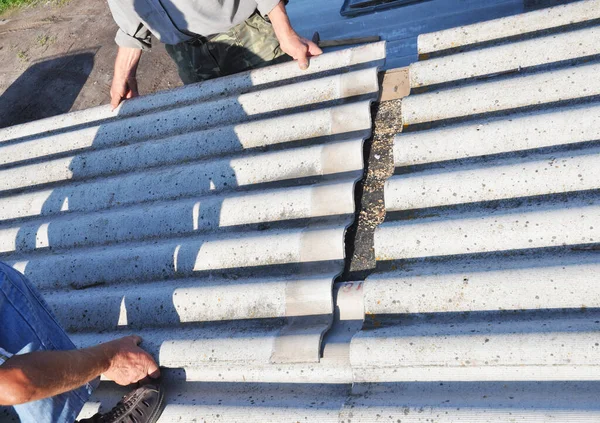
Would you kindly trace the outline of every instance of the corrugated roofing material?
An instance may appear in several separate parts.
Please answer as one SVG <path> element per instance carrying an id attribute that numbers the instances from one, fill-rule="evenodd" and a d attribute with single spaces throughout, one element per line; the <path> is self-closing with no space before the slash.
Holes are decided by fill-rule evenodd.
<path id="1" fill-rule="evenodd" d="M 579 2 L 562 8 L 481 24 L 481 28 L 508 27 L 513 33 L 497 32 L 497 38 L 463 42 L 464 53 L 428 51 L 432 58 L 411 66 L 412 95 L 403 101 L 404 132 L 395 138 L 396 175 L 386 184 L 387 221 L 377 230 L 375 243 L 379 272 L 364 281 L 331 284 L 342 267 L 344 231 L 354 212 L 353 185 L 362 172 L 362 141 L 371 131 L 369 103 L 377 95 L 376 70 L 385 56 L 383 44 L 336 52 L 315 59 L 307 75 L 291 63 L 127 102 L 116 115 L 104 107 L 0 131 L 0 152 L 12 152 L 0 168 L 5 176 L 0 192 L 0 255 L 34 279 L 81 346 L 135 331 L 145 337 L 145 345 L 166 366 L 167 406 L 162 421 L 243 422 L 460 421 L 598 421 L 600 294 L 598 287 L 598 182 L 595 171 L 598 154 L 598 79 L 594 77 L 599 45 L 581 37 L 596 34 L 596 24 L 573 12 L 592 2 Z M 107 399 L 115 401 L 124 391 L 104 382 L 83 413 L 91 414 Z M 568 16 L 569 26 L 546 19 L 548 30 L 539 29 L 539 16 Z M 549 39 L 574 48 L 547 49 Z M 477 25 L 460 29 L 465 34 L 482 34 Z M 493 2 L 505 8 L 516 2 Z M 214 126 L 205 113 L 215 114 Z"/>
<path id="2" fill-rule="evenodd" d="M 306 73 L 292 62 L 129 101 L 113 112 L 106 106 L 0 130 L 0 258 L 26 274 L 41 291 L 78 346 L 91 345 L 133 332 L 143 336 L 145 348 L 157 357 L 174 398 L 194 388 L 194 382 L 219 382 L 236 392 L 235 382 L 265 384 L 314 383 L 345 384 L 351 381 L 346 356 L 322 359 L 322 337 L 333 321 L 332 279 L 343 270 L 345 230 L 355 216 L 354 183 L 363 176 L 363 141 L 371 132 L 370 103 L 379 96 L 377 69 L 385 60 L 385 43 L 377 43 L 316 57 Z M 163 421 L 194 417 L 196 408 L 182 412 L 176 404 L 169 404 Z M 94 410 L 93 401 L 86 413 Z"/>
<path id="3" fill-rule="evenodd" d="M 555 8 L 420 36 L 419 47 L 425 59 L 409 67 L 413 93 L 402 101 L 404 131 L 395 137 L 394 154 L 396 173 L 385 185 L 386 220 L 375 233 L 375 248 L 379 271 L 364 282 L 365 327 L 352 340 L 350 352 L 354 381 L 381 382 L 411 407 L 435 414 L 435 421 L 565 420 L 597 421 L 600 417 L 595 394 L 600 376 L 600 298 L 598 245 L 600 238 L 598 120 L 600 81 L 597 77 L 600 52 L 597 15 L 600 1 L 580 1 Z M 555 399 L 567 393 L 579 392 L 571 403 Z M 379 398 L 383 417 L 389 404 L 383 392 Z"/>
<path id="4" fill-rule="evenodd" d="M 448 423 L 460 421 L 494 422 L 513 421 L 571 421 L 596 422 L 599 413 L 590 406 L 596 402 L 599 382 L 557 382 L 483 383 L 446 383 L 419 383 L 373 384 L 358 387 L 352 396 L 345 385 L 301 385 L 187 383 L 183 391 L 176 394 L 167 394 L 170 405 L 165 411 L 161 421 L 234 422 L 294 422 L 301 421 L 331 423 L 397 421 L 413 423 L 429 421 Z"/>
<path id="5" fill-rule="evenodd" d="M 527 0 L 430 0 L 409 4 L 355 17 L 344 17 L 339 14 L 343 1 L 301 0 L 293 0 L 287 6 L 291 21 L 297 31 L 310 39 L 315 31 L 319 31 L 322 40 L 379 35 L 383 40 L 387 41 L 386 62 L 385 67 L 389 69 L 406 66 L 417 60 L 417 37 L 421 34 L 521 13 L 527 10 L 531 1 Z"/>
<path id="6" fill-rule="evenodd" d="M 419 46 L 418 50 L 420 54 L 438 53 L 450 49 L 470 47 L 487 42 L 495 42 L 512 37 L 526 37 L 532 35 L 538 35 L 543 32 L 564 27 L 573 27 L 578 24 L 593 21 L 600 18 L 600 13 L 596 0 L 581 0 L 574 2 L 564 1 L 565 5 L 550 7 L 533 12 L 483 22 L 478 25 L 460 26 L 441 31 L 421 34 L 418 40 Z M 540 41 L 539 50 L 547 47 Z M 521 57 L 526 61 L 528 57 Z"/>

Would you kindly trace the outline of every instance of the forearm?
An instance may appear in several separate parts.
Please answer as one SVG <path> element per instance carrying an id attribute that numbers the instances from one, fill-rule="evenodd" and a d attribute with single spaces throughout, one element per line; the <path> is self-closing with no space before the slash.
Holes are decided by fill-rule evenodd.
<path id="1" fill-rule="evenodd" d="M 269 19 L 271 22 L 276 35 L 278 38 L 280 40 L 293 34 L 296 34 L 290 22 L 286 11 L 284 2 L 280 1 L 276 7 L 268 14 Z"/>
<path id="2" fill-rule="evenodd" d="M 287 15 L 284 2 L 280 1 L 268 14 L 270 20 L 273 26 L 273 29 L 278 40 L 282 51 L 298 61 L 298 64 L 301 69 L 307 69 L 309 65 L 309 58 L 321 54 L 322 50 L 313 42 L 299 36 L 294 30 Z"/>
<path id="3" fill-rule="evenodd" d="M 43 351 L 13 356 L 0 367 L 0 404 L 7 405 L 14 405 L 57 395 L 77 388 L 89 382 L 109 369 L 111 362 L 111 353 L 105 345 L 98 346 L 80 350 L 64 351 Z"/>
<path id="4" fill-rule="evenodd" d="M 125 47 L 119 47 L 115 61 L 114 76 L 115 79 L 126 80 L 130 78 L 135 78 L 139 61 L 141 57 L 142 51 L 141 49 Z"/>
<path id="5" fill-rule="evenodd" d="M 141 49 L 125 47 L 119 47 L 115 62 L 114 74 L 110 92 L 111 98 L 111 104 L 113 109 L 117 107 L 122 100 L 132 98 L 138 95 L 137 83 L 136 76 L 137 68 L 142 53 Z"/>

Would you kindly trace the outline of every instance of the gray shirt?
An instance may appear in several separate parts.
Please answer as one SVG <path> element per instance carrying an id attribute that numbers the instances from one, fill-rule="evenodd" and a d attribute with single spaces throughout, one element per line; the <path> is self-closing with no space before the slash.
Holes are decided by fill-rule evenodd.
<path id="1" fill-rule="evenodd" d="M 151 34 L 165 44 L 176 44 L 188 40 L 195 34 L 207 37 L 224 32 L 247 19 L 258 9 L 261 14 L 266 15 L 278 4 L 280 0 L 107 0 L 114 19 L 119 27 L 115 40 L 119 46 L 148 50 L 151 46 Z"/>

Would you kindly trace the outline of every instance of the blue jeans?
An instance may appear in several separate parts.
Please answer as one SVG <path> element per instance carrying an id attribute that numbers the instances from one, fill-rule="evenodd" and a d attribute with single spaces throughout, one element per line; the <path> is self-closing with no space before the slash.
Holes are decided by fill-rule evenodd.
<path id="1" fill-rule="evenodd" d="M 37 291 L 23 275 L 0 261 L 0 347 L 13 355 L 48 350 L 71 350 L 76 348 L 50 311 L 46 303 Z M 91 383 L 77 389 L 51 398 L 49 398 L 15 406 L 14 410 L 22 422 L 43 423 L 53 423 L 74 422 L 82 408 L 92 393 L 93 387 Z M 5 415 L 0 409 L 0 417 Z"/>

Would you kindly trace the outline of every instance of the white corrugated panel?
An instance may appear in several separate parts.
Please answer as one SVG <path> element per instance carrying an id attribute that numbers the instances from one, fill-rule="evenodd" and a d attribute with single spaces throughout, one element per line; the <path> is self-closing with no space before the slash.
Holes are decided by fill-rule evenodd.
<path id="1" fill-rule="evenodd" d="M 498 46 L 491 49 L 480 49 L 459 54 L 440 57 L 411 64 L 411 87 L 429 86 L 442 83 L 517 71 L 522 69 L 545 65 L 560 61 L 566 61 L 600 54 L 600 46 L 596 43 L 600 37 L 598 28 L 592 27 L 565 33 L 553 34 L 540 38 L 531 39 Z"/>
<path id="2" fill-rule="evenodd" d="M 426 47 L 432 58 L 411 68 L 415 91 L 402 105 L 408 130 L 396 137 L 393 153 L 398 173 L 385 184 L 387 218 L 374 237 L 379 271 L 364 281 L 331 284 L 343 267 L 345 229 L 354 215 L 354 183 L 362 174 L 362 143 L 372 128 L 368 104 L 377 94 L 376 70 L 386 54 L 382 43 L 318 57 L 307 74 L 289 63 L 127 102 L 115 114 L 104 107 L 3 130 L 0 137 L 0 259 L 9 261 L 39 285 L 78 345 L 88 345 L 135 331 L 145 338 L 144 346 L 166 367 L 167 406 L 161 421 L 255 422 L 395 422 L 598 421 L 597 393 L 600 376 L 600 291 L 598 283 L 598 160 L 597 44 L 585 37 L 598 34 L 593 18 L 581 18 L 581 8 L 600 6 L 597 0 L 468 27 L 465 53 L 450 54 Z M 400 61 L 416 55 L 416 35 L 425 28 L 440 28 L 520 12 L 523 1 L 432 1 L 356 18 L 331 21 L 340 4 L 304 0 L 290 3 L 290 14 L 305 32 L 319 28 L 323 39 L 381 33 L 392 41 L 386 51 Z M 118 399 L 125 391 L 105 381 L 82 414 L 88 415 Z M 482 39 L 470 36 L 508 27 L 513 31 Z M 422 38 L 437 40 L 444 32 Z"/>
<path id="3" fill-rule="evenodd" d="M 383 421 L 409 423 L 433 422 L 438 423 L 473 422 L 483 423 L 510 422 L 549 422 L 553 421 L 590 423 L 598 421 L 600 414 L 596 405 L 596 393 L 600 386 L 599 382 L 447 382 L 425 383 L 371 384 L 358 391 L 362 395 L 353 395 L 345 405 L 339 422 L 378 422 Z"/>
<path id="4" fill-rule="evenodd" d="M 477 24 L 452 28 L 446 30 L 419 35 L 419 54 L 427 54 L 487 42 L 492 42 L 512 37 L 520 37 L 527 36 L 533 33 L 540 32 L 595 20 L 600 18 L 600 11 L 596 0 L 583 0 L 572 3 L 544 9 L 537 11 L 488 21 Z M 541 50 L 546 47 L 540 46 Z"/>
<path id="5" fill-rule="evenodd" d="M 0 130 L 0 259 L 22 271 L 41 291 L 78 346 L 91 345 L 135 332 L 144 338 L 144 346 L 164 368 L 174 402 L 166 410 L 164 421 L 196 417 L 200 409 L 191 405 L 178 405 L 175 398 L 195 389 L 193 383 L 218 382 L 236 391 L 235 382 L 334 384 L 351 382 L 347 360 L 321 358 L 322 337 L 333 321 L 332 280 L 343 270 L 345 231 L 355 215 L 354 185 L 363 175 L 362 143 L 371 131 L 370 103 L 378 97 L 377 69 L 385 60 L 384 42 L 327 54 L 312 61 L 309 72 L 301 72 L 293 62 L 128 101 L 113 113 L 105 106 Z M 298 401 L 286 411 L 284 399 L 272 400 L 277 419 L 305 413 L 309 406 Z M 322 407 L 313 416 L 324 422 L 329 412 Z M 233 404 L 215 414 L 236 413 Z"/>
<path id="6" fill-rule="evenodd" d="M 590 407 L 596 400 L 599 383 L 587 381 L 571 382 L 503 382 L 458 382 L 377 384 L 355 385 L 352 393 L 347 385 L 279 385 L 188 383 L 183 391 L 176 394 L 167 392 L 167 406 L 162 420 L 166 421 L 254 423 L 303 422 L 339 423 L 388 421 L 393 422 L 420 422 L 431 421 L 445 423 L 464 421 L 486 422 L 511 421 L 521 422 L 574 421 L 590 423 L 598 421 L 600 414 L 596 407 Z M 126 394 L 124 389 L 108 391 L 100 394 L 113 396 L 113 401 L 117 400 L 117 393 Z M 90 408 L 98 405 L 89 403 Z"/>
<path id="7" fill-rule="evenodd" d="M 375 232 L 375 249 L 379 271 L 364 282 L 365 326 L 351 341 L 350 358 L 355 382 L 368 382 L 369 399 L 358 397 L 353 419 L 368 421 L 374 414 L 396 421 L 546 421 L 597 421 L 595 393 L 600 375 L 600 286 L 598 282 L 599 252 L 600 151 L 598 147 L 598 34 L 597 15 L 600 1 L 575 2 L 555 8 L 421 36 L 420 51 L 433 58 L 410 65 L 413 93 L 402 101 L 404 132 L 396 136 L 394 150 L 396 173 L 385 184 L 386 221 Z M 399 415 L 396 395 L 401 395 L 405 413 Z M 563 395 L 574 395 L 565 402 Z"/>

